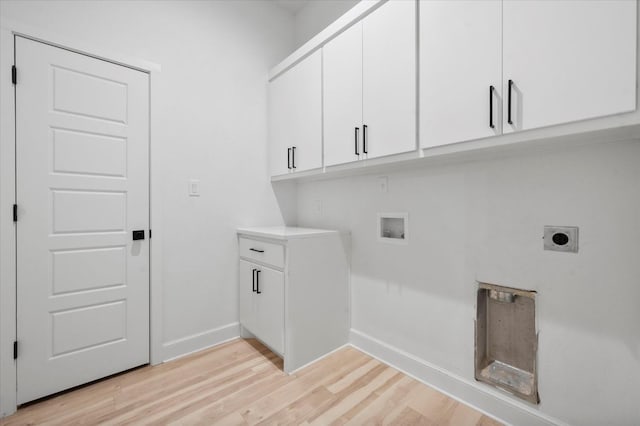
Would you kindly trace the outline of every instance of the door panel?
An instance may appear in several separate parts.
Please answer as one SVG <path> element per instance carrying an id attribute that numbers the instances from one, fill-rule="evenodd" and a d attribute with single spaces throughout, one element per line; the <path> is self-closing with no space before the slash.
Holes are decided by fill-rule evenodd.
<path id="1" fill-rule="evenodd" d="M 507 123 L 508 107 L 504 107 L 504 133 L 529 129 L 636 110 L 636 75 L 637 2 L 624 0 L 559 0 L 553 1 L 535 0 L 519 1 L 507 1 L 503 2 L 504 42 L 504 56 L 503 91 L 506 104 L 508 97 L 508 80 L 513 80 L 512 97 L 512 125 Z"/>
<path id="2" fill-rule="evenodd" d="M 322 167 L 322 77 L 321 52 L 317 51 L 283 74 L 271 81 L 269 89 L 269 134 L 271 162 L 270 168 L 272 176 L 318 168 Z M 288 169 L 287 149 L 295 146 L 295 159 L 291 161 L 296 168 Z"/>
<path id="3" fill-rule="evenodd" d="M 17 330 L 20 352 L 17 363 L 18 381 L 18 402 L 22 403 L 146 363 L 149 359 L 149 240 L 132 241 L 131 230 L 149 228 L 148 172 L 149 83 L 147 74 L 41 43 L 16 37 L 16 63 L 20 76 L 16 91 L 17 140 L 17 201 L 20 211 L 17 233 Z"/>
<path id="4" fill-rule="evenodd" d="M 120 123 L 126 123 L 127 113 L 127 87 L 126 83 L 110 80 L 109 78 L 90 74 L 79 70 L 75 70 L 52 65 L 53 77 L 53 111 L 64 112 Z M 100 102 L 95 101 L 100 98 Z"/>
<path id="5" fill-rule="evenodd" d="M 70 309 L 52 313 L 53 348 L 52 353 L 53 357 L 97 346 L 104 343 L 124 340 L 126 336 L 126 300 L 120 300 L 99 305 L 95 305 L 90 308 L 83 307 Z"/>
<path id="6" fill-rule="evenodd" d="M 51 195 L 52 201 L 51 212 L 53 220 L 52 234 L 61 234 L 79 232 L 94 232 L 125 231 L 127 211 L 126 206 L 126 192 L 109 192 L 78 190 L 65 190 L 51 189 Z"/>
<path id="7" fill-rule="evenodd" d="M 471 0 L 463 1 L 431 0 L 420 2 L 420 135 L 422 148 L 488 137 L 501 134 L 502 40 L 501 0 Z M 492 102 L 494 128 L 490 127 L 490 102 Z M 490 92 L 490 85 L 495 89 Z"/>
<path id="8" fill-rule="evenodd" d="M 52 129 L 53 135 L 53 164 L 52 162 L 53 172 L 59 173 L 100 176 L 126 177 L 126 162 L 127 146 L 125 138 L 100 135 L 79 131 L 72 131 L 60 129 Z"/>
<path id="9" fill-rule="evenodd" d="M 127 273 L 126 269 L 127 255 L 125 246 L 96 249 L 66 250 L 59 250 L 51 253 L 52 257 L 51 263 L 53 276 L 52 281 L 53 289 L 51 294 L 56 295 L 66 293 L 125 285 Z M 86 268 L 77 268 L 79 264 L 86 265 Z"/>
<path id="10" fill-rule="evenodd" d="M 362 23 L 358 22 L 323 47 L 323 89 L 324 97 L 323 101 L 324 121 L 324 155 L 325 167 L 355 161 L 360 158 L 355 152 L 361 153 L 360 141 L 356 150 L 355 129 L 358 126 L 360 139 L 362 134 Z"/>
<path id="11" fill-rule="evenodd" d="M 363 124 L 367 126 L 366 135 L 366 151 L 365 158 L 371 158 L 416 150 L 416 105 L 417 101 L 416 80 L 416 1 L 389 1 L 363 19 L 362 77 L 363 91 Z"/>

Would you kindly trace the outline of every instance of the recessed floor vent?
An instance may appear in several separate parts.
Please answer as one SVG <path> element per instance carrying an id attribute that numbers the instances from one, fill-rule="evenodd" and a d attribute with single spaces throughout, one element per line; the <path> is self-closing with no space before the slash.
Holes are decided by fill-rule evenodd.
<path id="1" fill-rule="evenodd" d="M 483 283 L 479 283 L 477 303 L 475 358 L 475 379 L 507 391 L 522 399 L 535 404 L 539 404 L 536 363 L 537 353 L 537 335 L 535 327 L 535 291 L 526 291 Z"/>

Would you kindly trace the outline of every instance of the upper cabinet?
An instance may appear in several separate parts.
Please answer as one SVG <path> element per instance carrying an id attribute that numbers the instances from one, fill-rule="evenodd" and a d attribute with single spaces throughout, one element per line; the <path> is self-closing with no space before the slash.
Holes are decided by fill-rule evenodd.
<path id="1" fill-rule="evenodd" d="M 364 154 L 361 144 L 362 121 L 362 25 L 358 22 L 323 47 L 323 102 L 324 124 L 324 158 L 326 166 L 334 165 L 359 160 Z"/>
<path id="2" fill-rule="evenodd" d="M 502 0 L 474 0 L 464 1 L 434 0 L 420 2 L 420 131 L 423 148 L 498 135 L 501 131 L 502 53 Z"/>
<path id="3" fill-rule="evenodd" d="M 503 47 L 504 51 L 503 90 L 506 95 L 504 133 L 523 130 L 631 111 L 636 108 L 636 78 L 637 2 L 628 0 L 536 1 L 503 1 Z"/>
<path id="4" fill-rule="evenodd" d="M 367 158 L 373 158 L 415 150 L 417 132 L 416 123 L 417 101 L 416 86 L 417 82 L 416 63 L 416 7 L 416 1 L 404 0 L 402 1 L 389 1 L 363 20 L 363 124 L 364 128 L 363 135 Z"/>
<path id="5" fill-rule="evenodd" d="M 324 143 L 325 166 L 329 166 L 363 159 L 367 159 L 416 150 L 416 1 L 389 1 L 330 41 L 323 47 Z"/>
<path id="6" fill-rule="evenodd" d="M 361 165 L 381 164 L 456 153 L 543 139 L 576 139 L 576 134 L 597 136 L 599 140 L 629 139 L 640 130 L 640 112 L 637 107 L 638 0 L 376 0 L 360 2 L 272 70 L 270 88 L 270 131 L 271 173 L 279 181 L 299 171 L 316 169 L 317 174 L 350 168 L 333 166 L 378 158 Z"/>
<path id="7" fill-rule="evenodd" d="M 633 0 L 604 0 L 558 1 L 536 0 L 511 1 L 491 0 L 465 1 L 429 1 L 420 1 L 420 122 L 421 146 L 425 148 L 632 111 L 636 109 L 636 80 L 637 2 Z"/>
<path id="8" fill-rule="evenodd" d="M 322 76 L 321 53 L 319 49 L 290 69 L 281 74 L 271 81 L 269 85 L 269 116 L 270 170 L 272 176 L 314 169 L 322 167 Z"/>

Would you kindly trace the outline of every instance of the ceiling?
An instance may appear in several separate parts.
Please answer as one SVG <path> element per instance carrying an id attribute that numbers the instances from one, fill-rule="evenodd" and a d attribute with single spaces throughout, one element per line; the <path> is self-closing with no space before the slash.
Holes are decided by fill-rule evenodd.
<path id="1" fill-rule="evenodd" d="M 290 13 L 295 14 L 298 12 L 308 4 L 310 0 L 271 0 L 272 2 L 285 9 L 289 11 Z"/>

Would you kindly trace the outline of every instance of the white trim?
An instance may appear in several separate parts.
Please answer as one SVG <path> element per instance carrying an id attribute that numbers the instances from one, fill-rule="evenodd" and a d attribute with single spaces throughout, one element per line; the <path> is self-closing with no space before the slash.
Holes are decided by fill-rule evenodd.
<path id="1" fill-rule="evenodd" d="M 16 383 L 16 364 L 12 357 L 12 347 L 16 331 L 16 299 L 15 286 L 16 278 L 15 227 L 12 216 L 12 206 L 15 201 L 15 127 L 14 90 L 11 80 L 10 67 L 13 63 L 13 55 L 14 49 L 13 36 L 9 29 L 0 26 L 0 91 L 1 95 L 0 100 L 0 174 L 0 418 L 7 416 L 15 412 L 17 406 Z"/>
<path id="2" fill-rule="evenodd" d="M 168 342 L 163 344 L 163 350 L 165 357 L 165 362 L 177 359 L 202 350 L 213 347 L 226 342 L 236 339 L 240 337 L 240 325 L 237 321 L 230 324 L 182 338 Z"/>
<path id="3" fill-rule="evenodd" d="M 153 62 L 120 54 L 120 53 L 78 40 L 65 37 L 50 31 L 28 25 L 18 21 L 0 18 L 0 27 L 9 29 L 13 35 L 19 35 L 37 41 L 48 44 L 88 56 L 107 61 L 148 73 L 161 71 L 161 66 Z"/>
<path id="4" fill-rule="evenodd" d="M 160 119 L 154 120 L 154 110 L 152 106 L 153 88 L 159 72 L 150 72 L 149 79 L 149 181 L 150 188 L 149 193 L 149 230 L 149 249 L 150 273 L 149 277 L 150 283 L 149 288 L 150 308 L 150 364 L 155 365 L 160 363 L 164 360 L 163 349 L 163 282 L 163 229 L 162 186 L 162 175 L 160 165 L 162 161 L 158 155 L 153 143 L 154 133 L 154 123 L 160 123 Z"/>
<path id="5" fill-rule="evenodd" d="M 150 248 L 150 364 L 157 364 L 166 359 L 162 342 L 162 229 L 160 173 L 158 171 L 159 160 L 153 154 L 153 126 L 159 121 L 153 119 L 153 109 L 151 103 L 155 78 L 161 69 L 161 65 L 141 59 L 129 57 L 80 41 L 62 37 L 54 33 L 2 18 L 0 24 L 0 91 L 3 95 L 0 99 L 0 188 L 0 370 L 0 418 L 10 415 L 17 410 L 16 387 L 16 364 L 12 357 L 12 346 L 15 339 L 16 321 L 15 289 L 16 277 L 15 231 L 11 211 L 12 206 L 15 201 L 15 119 L 14 90 L 10 76 L 10 68 L 14 61 L 14 35 L 20 36 L 106 61 L 138 70 L 149 74 L 150 96 L 149 101 L 150 183 L 150 229 L 154 229 L 153 238 L 149 240 Z"/>
<path id="6" fill-rule="evenodd" d="M 359 21 L 372 12 L 388 0 L 362 0 L 319 33 L 291 54 L 281 62 L 270 70 L 268 77 L 268 81 L 272 80 L 292 67 L 307 57 L 354 24 Z"/>
<path id="7" fill-rule="evenodd" d="M 567 425 L 566 423 L 545 414 L 527 404 L 513 399 L 514 397 L 469 379 L 464 378 L 390 345 L 359 331 L 350 329 L 350 344 L 355 348 L 456 400 L 506 424 L 519 425 Z"/>

